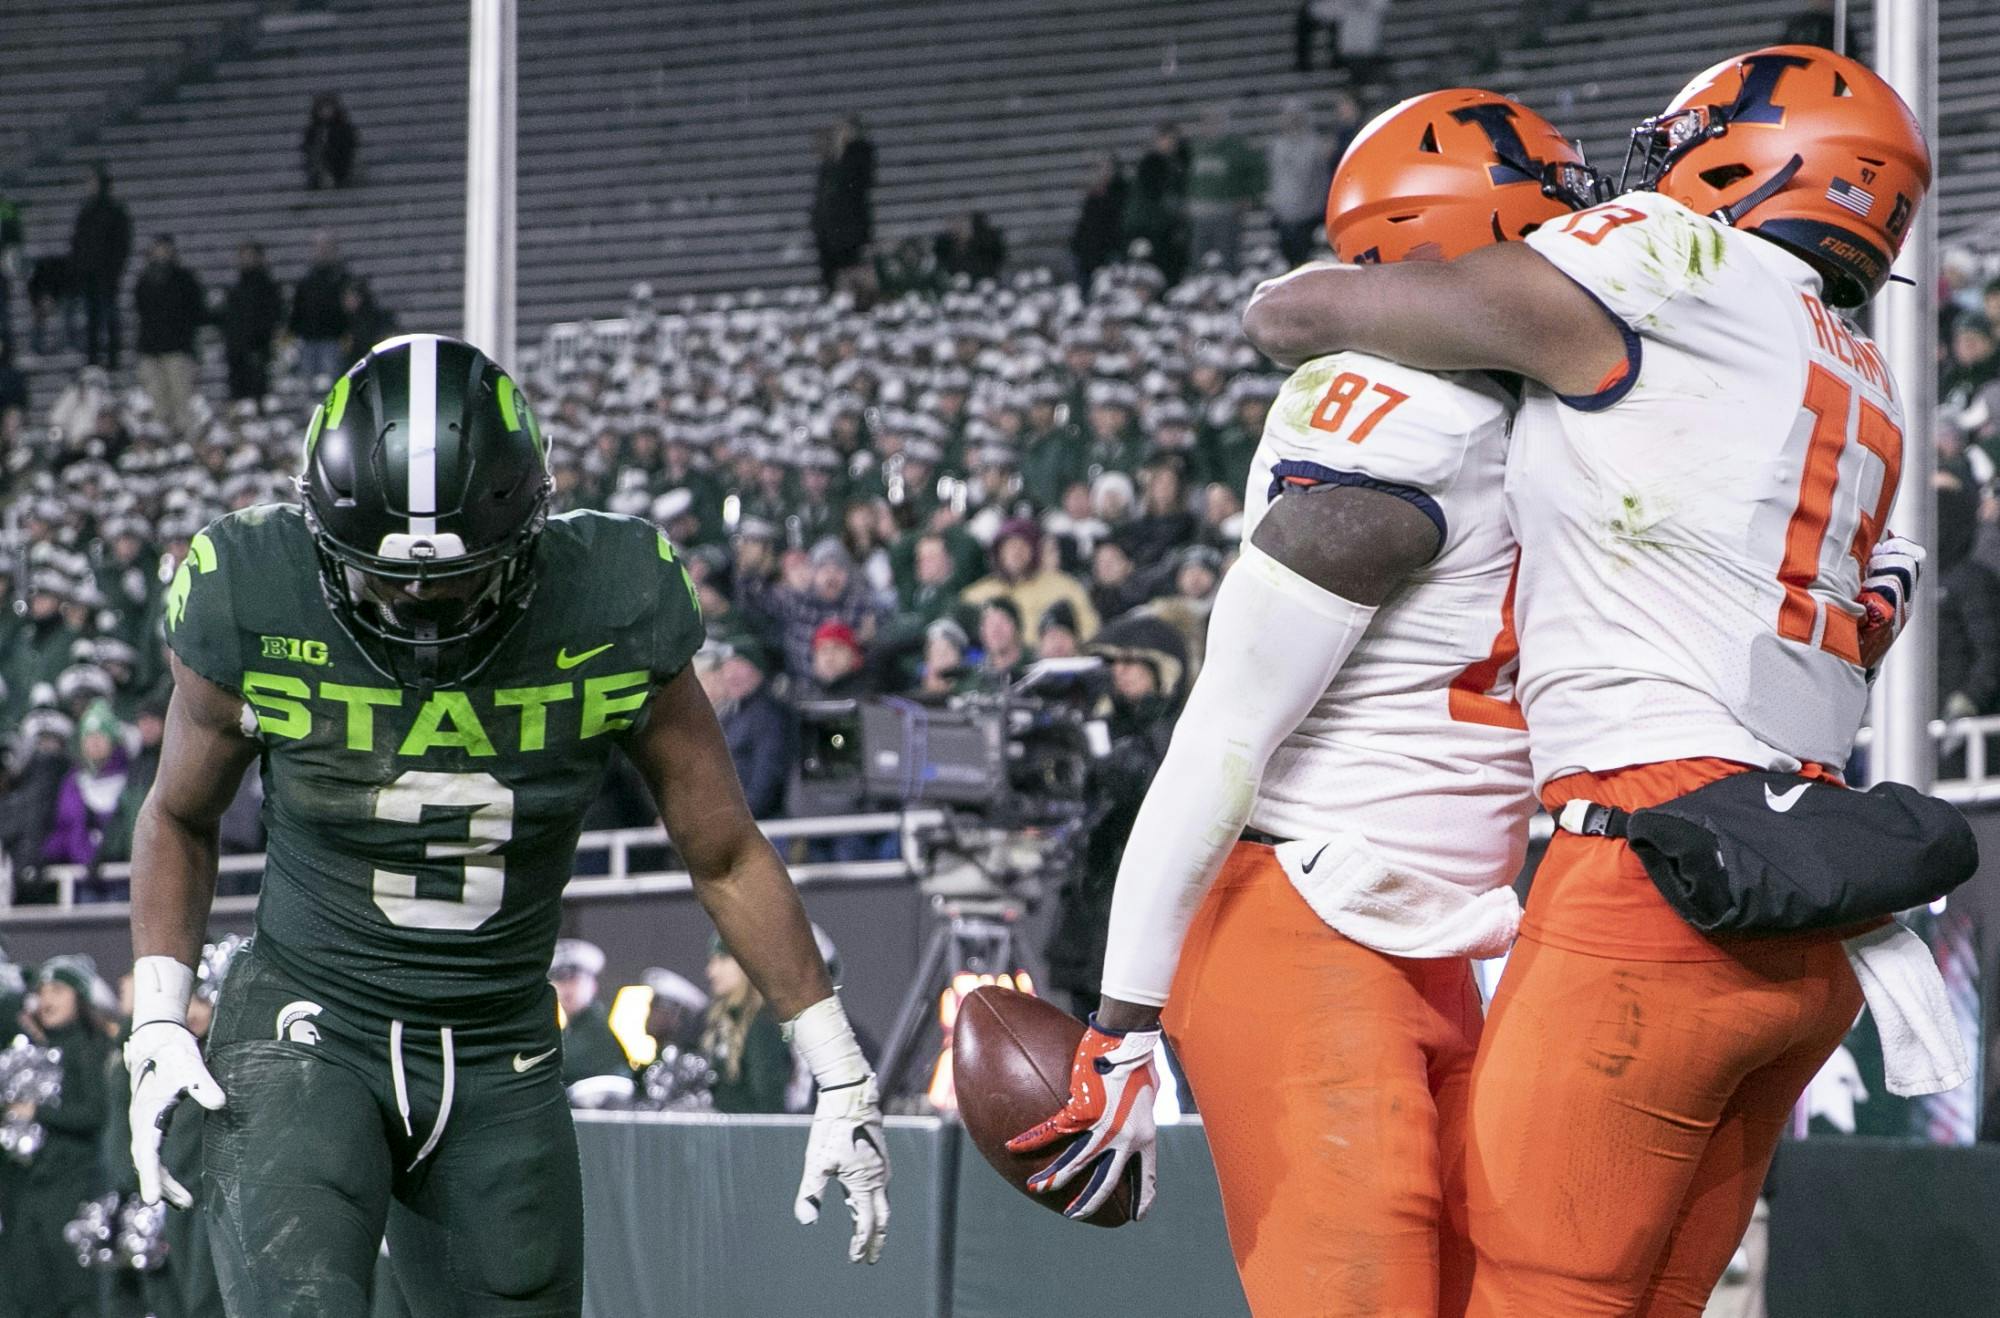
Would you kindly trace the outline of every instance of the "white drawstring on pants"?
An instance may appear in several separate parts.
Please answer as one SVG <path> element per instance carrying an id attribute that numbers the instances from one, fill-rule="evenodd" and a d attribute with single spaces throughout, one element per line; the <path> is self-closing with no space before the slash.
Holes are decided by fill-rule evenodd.
<path id="1" fill-rule="evenodd" d="M 443 1066 L 441 1093 L 437 1115 L 431 1132 L 406 1171 L 413 1170 L 434 1151 L 446 1127 L 455 1091 L 455 1059 L 453 1033 L 448 1026 L 438 1029 Z M 404 1024 L 400 1019 L 390 1021 L 390 1061 L 395 1098 L 406 1136 L 413 1138 L 407 1080 L 402 1051 Z"/>

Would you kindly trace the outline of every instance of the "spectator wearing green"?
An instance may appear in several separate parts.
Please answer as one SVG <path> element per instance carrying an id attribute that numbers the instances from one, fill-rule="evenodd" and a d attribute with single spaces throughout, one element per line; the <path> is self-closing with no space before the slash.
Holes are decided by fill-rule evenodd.
<path id="1" fill-rule="evenodd" d="M 9 1275 L 18 1296 L 34 1304 L 31 1312 L 57 1318 L 89 1318 L 97 1313 L 96 1276 L 77 1266 L 75 1252 L 63 1239 L 63 1228 L 76 1214 L 78 1204 L 103 1191 L 106 1180 L 100 1161 L 100 1137 L 109 1117 L 109 1067 L 112 1043 L 91 1003 L 96 967 L 87 955 L 62 955 L 44 961 L 36 976 L 31 1034 L 40 1045 L 61 1049 L 61 1084 L 56 1098 L 34 1106 L 30 1117 L 45 1129 L 48 1139 L 22 1173 L 11 1194 L 5 1237 L 0 1239 L 0 1272 Z"/>
<path id="2" fill-rule="evenodd" d="M 1113 470 L 1129 474 L 1135 473 L 1144 461 L 1148 450 L 1147 439 L 1135 421 L 1139 396 L 1137 388 L 1126 380 L 1110 378 L 1092 380 L 1087 389 L 1089 438 L 1085 457 L 1087 474 L 1092 478 L 1104 471 Z"/>
<path id="3" fill-rule="evenodd" d="M 1040 508 L 1058 506 L 1064 491 L 1075 482 L 1087 479 L 1087 459 L 1088 443 L 1080 427 L 1061 408 L 1063 390 L 1054 380 L 1034 385 L 1025 430 L 1028 436 L 1020 470 L 1022 493 Z"/>
<path id="4" fill-rule="evenodd" d="M 598 980 L 606 965 L 605 953 L 596 945 L 581 939 L 558 940 L 548 974 L 565 1018 L 562 1034 L 562 1074 L 565 1085 L 600 1076 L 633 1077 L 633 1069 L 621 1045 L 611 1030 L 608 1005 L 600 1001 Z"/>
<path id="5" fill-rule="evenodd" d="M 1264 194 L 1268 182 L 1265 156 L 1233 130 L 1229 107 L 1217 103 L 1204 115 L 1201 134 L 1191 143 L 1187 186 L 1188 210 L 1192 232 L 1192 251 L 1198 263 L 1212 253 L 1219 255 L 1223 268 L 1232 272 L 1237 268 L 1243 216 Z"/>
<path id="6" fill-rule="evenodd" d="M 711 1090 L 715 1110 L 725 1113 L 777 1113 L 785 1111 L 785 1094 L 792 1075 L 792 1057 L 775 1017 L 734 957 L 717 937 L 712 943 L 706 971 L 712 997 L 705 1015 L 700 1047 L 716 1073 Z"/>
<path id="7" fill-rule="evenodd" d="M 42 683 L 53 685 L 63 669 L 70 665 L 71 648 L 81 634 L 69 626 L 62 613 L 63 602 L 77 591 L 76 585 L 51 568 L 40 568 L 29 576 L 26 616 L 13 638 L 2 667 L 7 689 L 7 717 L 0 721 L 11 725 L 28 709 L 33 688 Z"/>
<path id="8" fill-rule="evenodd" d="M 1240 377 L 1210 411 L 1209 424 L 1201 428 L 1198 436 L 1196 483 L 1221 483 L 1235 490 L 1244 488 L 1255 451 L 1260 443 L 1265 417 L 1276 391 L 1256 377 Z"/>
<path id="9" fill-rule="evenodd" d="M 940 618 L 953 615 L 959 604 L 959 594 L 969 582 L 964 579 L 947 537 L 944 532 L 925 532 L 914 540 L 913 576 L 899 592 L 900 611 L 920 627 L 927 627 Z"/>

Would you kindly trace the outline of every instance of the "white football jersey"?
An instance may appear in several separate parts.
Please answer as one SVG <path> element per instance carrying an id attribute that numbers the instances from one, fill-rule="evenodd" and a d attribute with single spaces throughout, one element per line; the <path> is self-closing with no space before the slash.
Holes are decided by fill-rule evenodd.
<path id="1" fill-rule="evenodd" d="M 1655 193 L 1634 193 L 1544 227 L 1526 240 L 1603 304 L 1627 330 L 1628 372 L 1591 397 L 1566 400 L 1531 386 L 1516 416 L 1506 478 L 1508 512 L 1523 550 L 1516 618 L 1523 646 L 1520 679 L 1538 784 L 1577 769 L 1597 771 L 1687 757 L 1718 757 L 1775 769 L 1845 764 L 1867 697 L 1857 646 L 1859 578 L 1896 491 L 1902 444 L 1902 410 L 1878 350 L 1819 300 L 1820 278 L 1807 264 L 1772 243 L 1715 222 Z"/>
<path id="2" fill-rule="evenodd" d="M 1531 800 L 1526 725 L 1514 700 L 1515 640 L 1510 618 L 1516 548 L 1504 516 L 1502 488 L 1512 396 L 1483 374 L 1431 374 L 1355 352 L 1308 361 L 1292 375 L 1271 407 L 1245 495 L 1246 543 L 1285 480 L 1391 486 L 1440 525 L 1440 552 L 1385 602 L 1321 700 L 1270 758 L 1249 825 L 1280 837 L 1305 839 L 1352 831 L 1367 840 L 1388 868 L 1442 879 L 1478 894 L 1511 881 L 1523 859 Z"/>

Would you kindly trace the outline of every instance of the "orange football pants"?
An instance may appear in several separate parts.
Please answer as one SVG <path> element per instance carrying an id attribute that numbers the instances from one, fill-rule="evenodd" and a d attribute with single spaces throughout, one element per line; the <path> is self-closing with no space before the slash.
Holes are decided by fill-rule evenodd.
<path id="1" fill-rule="evenodd" d="M 1862 998 L 1837 934 L 1711 942 L 1673 914 L 1624 842 L 1556 833 L 1534 880 L 1522 932 L 1491 1006 L 1473 1075 L 1467 1177 L 1469 1222 L 1477 1259 L 1470 1313 L 1474 1318 L 1698 1318 L 1749 1222 L 1773 1152 L 1796 1100 L 1855 1020 Z M 1713 760 L 1672 762 L 1556 780 L 1543 793 L 1552 812 L 1574 796 L 1631 809 L 1683 794 L 1742 767 Z"/>
<path id="2" fill-rule="evenodd" d="M 1462 1313 L 1472 1264 L 1463 1221 L 1463 1135 L 1472 1061 L 1481 1028 L 1481 1004 L 1466 959 L 1413 960 L 1387 956 L 1344 938 L 1321 921 L 1291 885 L 1268 846 L 1238 843 L 1192 925 L 1164 1013 L 1165 1027 L 1197 1098 L 1220 1185 L 1231 1246 L 1249 1303 L 1257 1318 L 1434 1318 Z"/>

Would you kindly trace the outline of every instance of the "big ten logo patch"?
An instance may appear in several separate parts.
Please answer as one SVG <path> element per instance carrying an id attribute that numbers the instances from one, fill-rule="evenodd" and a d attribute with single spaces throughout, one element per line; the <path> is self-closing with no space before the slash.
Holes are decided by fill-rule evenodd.
<path id="1" fill-rule="evenodd" d="M 261 636 L 261 655 L 265 658 L 283 659 L 318 666 L 324 666 L 330 663 L 327 644 L 321 641 L 269 635 Z"/>

